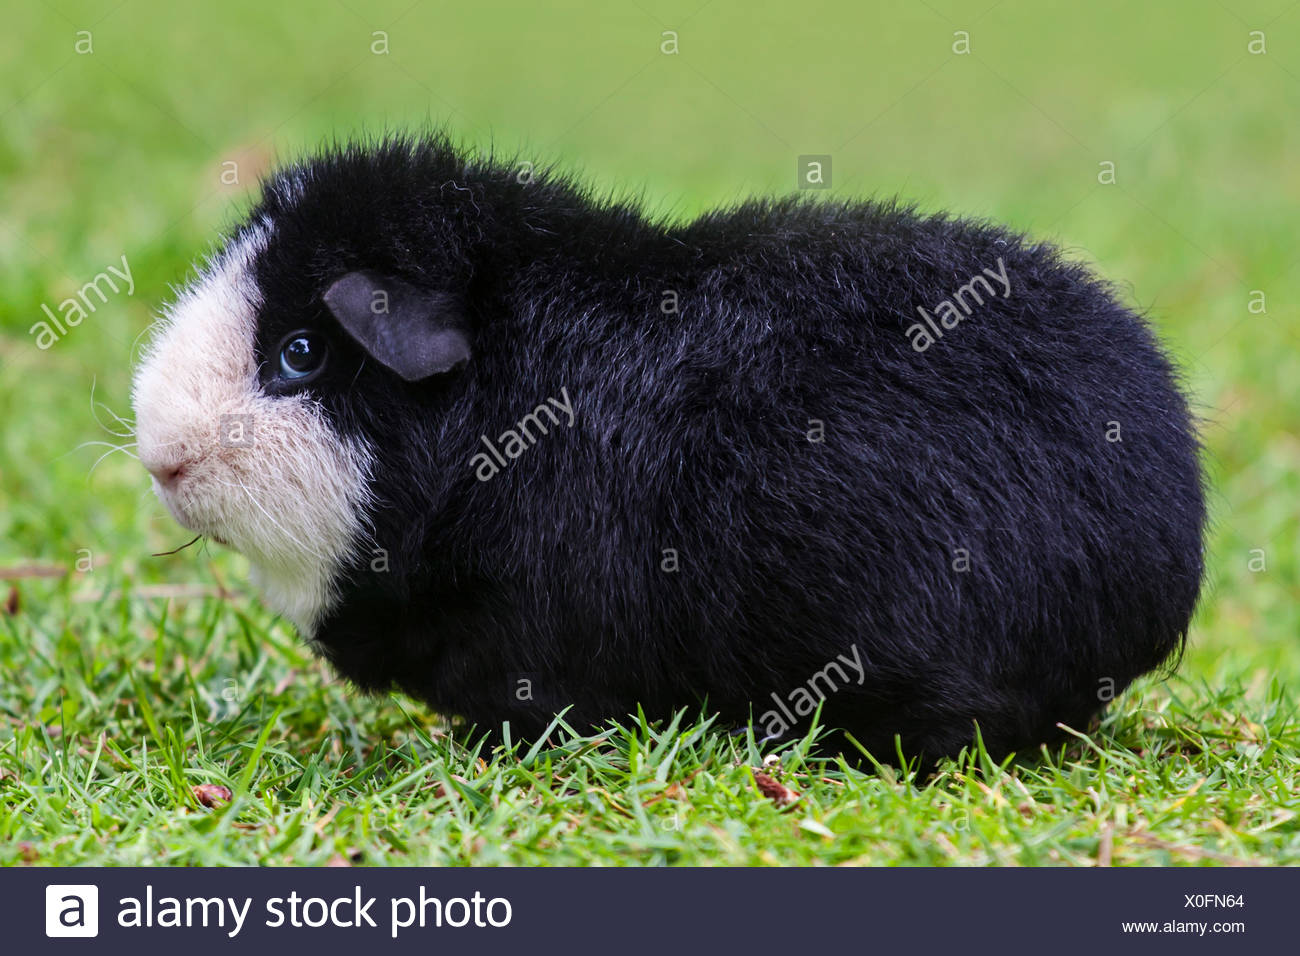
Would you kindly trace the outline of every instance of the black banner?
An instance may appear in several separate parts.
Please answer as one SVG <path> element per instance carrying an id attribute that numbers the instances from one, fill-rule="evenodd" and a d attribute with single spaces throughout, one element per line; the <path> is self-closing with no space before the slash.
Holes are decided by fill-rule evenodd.
<path id="1" fill-rule="evenodd" d="M 1288 869 L 998 869 L 651 869 L 585 870 L 273 869 L 17 868 L 0 871 L 0 902 L 6 952 L 98 950 L 87 939 L 109 944 L 110 952 L 194 954 L 228 952 L 252 942 L 258 952 L 291 945 L 315 954 L 355 953 L 358 946 L 428 952 L 468 944 L 478 954 L 540 952 L 645 954 L 761 951 L 777 953 L 862 951 L 898 946 L 917 952 L 1041 951 L 1045 953 L 1292 952 L 1299 876 Z"/>

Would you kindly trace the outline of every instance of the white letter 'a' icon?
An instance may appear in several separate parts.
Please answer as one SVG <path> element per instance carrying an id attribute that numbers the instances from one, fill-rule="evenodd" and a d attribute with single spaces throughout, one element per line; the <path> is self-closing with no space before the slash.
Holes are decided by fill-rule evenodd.
<path id="1" fill-rule="evenodd" d="M 99 894 L 97 885 L 46 885 L 46 937 L 96 937 L 98 933 L 98 910 Z"/>

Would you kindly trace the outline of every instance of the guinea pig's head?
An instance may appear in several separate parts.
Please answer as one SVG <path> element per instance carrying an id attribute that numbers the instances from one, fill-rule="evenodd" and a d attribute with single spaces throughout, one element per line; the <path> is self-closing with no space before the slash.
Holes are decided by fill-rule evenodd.
<path id="1" fill-rule="evenodd" d="M 246 554 L 268 602 L 309 636 L 340 597 L 342 570 L 369 550 L 377 488 L 405 439 L 423 447 L 428 440 L 404 433 L 403 420 L 423 420 L 471 356 L 464 304 L 473 263 L 473 197 L 450 153 L 395 144 L 378 150 L 349 149 L 285 170 L 269 180 L 248 219 L 168 307 L 135 375 L 133 393 L 139 459 L 153 477 L 154 490 L 180 525 Z"/>

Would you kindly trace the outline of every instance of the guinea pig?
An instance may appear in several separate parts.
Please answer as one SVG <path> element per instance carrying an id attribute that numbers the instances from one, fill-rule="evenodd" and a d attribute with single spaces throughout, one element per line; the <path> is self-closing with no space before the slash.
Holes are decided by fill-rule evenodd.
<path id="1" fill-rule="evenodd" d="M 1125 685 L 1180 653 L 1202 582 L 1205 503 L 1196 424 L 1174 367 L 1146 322 L 1107 284 L 1054 248 L 993 224 L 919 213 L 896 202 L 759 198 L 682 223 L 649 216 L 638 204 L 597 197 L 568 177 L 462 151 L 440 134 L 340 145 L 272 174 L 251 212 L 167 309 L 132 383 L 139 457 L 178 523 L 247 556 L 267 603 L 361 690 L 402 689 L 441 713 L 524 737 L 543 733 L 557 714 L 578 730 L 641 712 L 654 720 L 687 708 L 776 741 L 804 733 L 814 720 L 883 760 L 952 756 L 977 736 L 995 756 L 1038 747 L 1066 725 L 1082 729 Z"/>

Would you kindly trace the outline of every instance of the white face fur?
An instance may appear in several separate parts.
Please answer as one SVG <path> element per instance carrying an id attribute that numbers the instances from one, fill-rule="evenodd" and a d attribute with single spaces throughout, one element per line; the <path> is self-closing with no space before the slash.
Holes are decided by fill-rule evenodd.
<path id="1" fill-rule="evenodd" d="M 260 388 L 253 340 L 261 297 L 249 265 L 266 244 L 266 227 L 234 242 L 176 299 L 154 337 L 134 378 L 133 397 L 140 462 L 154 475 L 154 490 L 180 524 L 246 554 L 269 605 L 292 621 L 308 638 L 336 598 L 335 585 L 340 564 L 361 544 L 368 501 L 369 449 L 343 439 L 329 427 L 320 407 L 304 394 L 270 396 Z"/>

